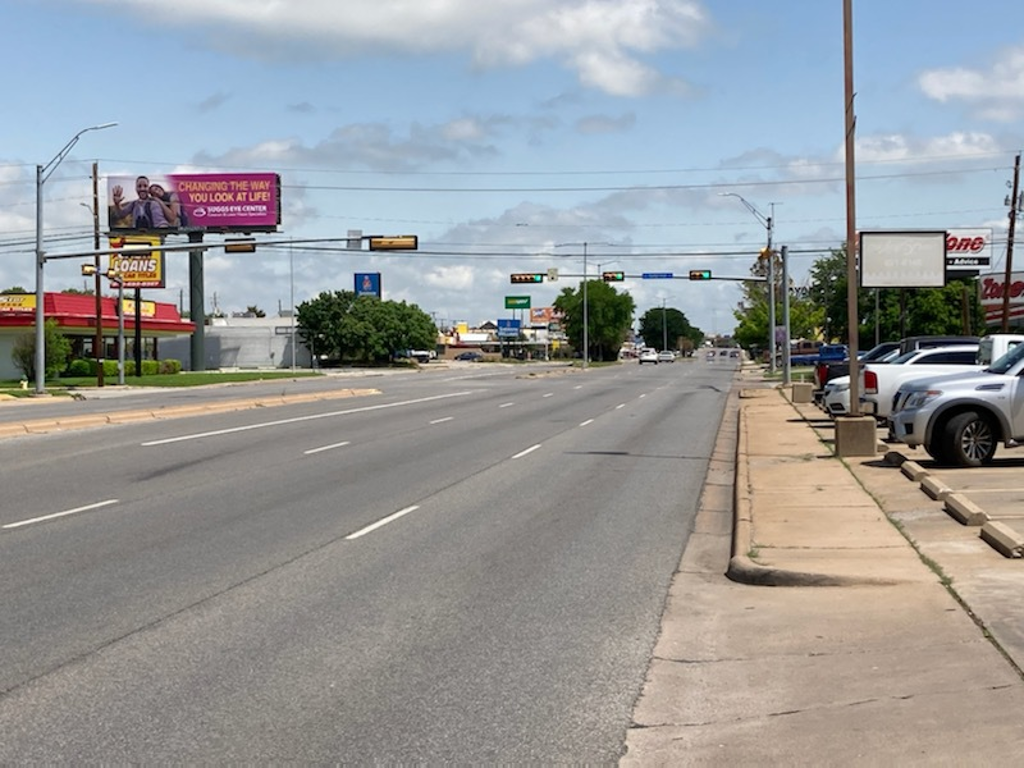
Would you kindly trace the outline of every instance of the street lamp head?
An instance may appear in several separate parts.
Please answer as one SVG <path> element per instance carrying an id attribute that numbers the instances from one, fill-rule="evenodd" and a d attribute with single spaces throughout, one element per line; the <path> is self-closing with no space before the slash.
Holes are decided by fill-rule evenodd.
<path id="1" fill-rule="evenodd" d="M 119 123 L 115 121 L 111 122 L 107 122 L 91 127 L 85 130 L 100 130 L 112 127 L 119 125 Z"/>

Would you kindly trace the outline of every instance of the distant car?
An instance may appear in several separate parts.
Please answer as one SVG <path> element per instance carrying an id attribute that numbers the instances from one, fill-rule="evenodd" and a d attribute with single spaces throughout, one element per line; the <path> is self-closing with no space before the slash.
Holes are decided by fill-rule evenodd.
<path id="1" fill-rule="evenodd" d="M 740 356 L 739 350 L 735 349 L 732 349 L 729 354 L 730 358 L 739 358 Z"/>
<path id="2" fill-rule="evenodd" d="M 454 357 L 454 360 L 475 362 L 483 360 L 484 356 L 479 352 L 471 351 L 467 351 L 459 354 Z"/>
<path id="3" fill-rule="evenodd" d="M 649 348 L 641 351 L 638 360 L 639 364 L 650 363 L 658 364 L 659 360 L 659 356 L 657 351 Z"/>
<path id="4" fill-rule="evenodd" d="M 672 351 L 668 350 L 664 350 L 657 353 L 657 362 L 675 362 L 675 356 Z"/>
<path id="5" fill-rule="evenodd" d="M 706 352 L 706 359 L 709 361 L 713 361 L 715 358 L 715 352 L 713 350 Z"/>

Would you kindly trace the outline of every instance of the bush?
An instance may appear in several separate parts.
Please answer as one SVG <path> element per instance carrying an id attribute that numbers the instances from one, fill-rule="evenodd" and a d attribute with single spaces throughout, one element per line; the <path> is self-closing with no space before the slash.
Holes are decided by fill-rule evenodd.
<path id="1" fill-rule="evenodd" d="M 70 377 L 87 377 L 95 375 L 95 361 L 83 359 L 73 359 L 68 366 L 67 375 Z"/>
<path id="2" fill-rule="evenodd" d="M 182 365 L 180 360 L 172 359 L 165 360 L 159 361 L 159 374 L 176 374 L 181 373 Z"/>

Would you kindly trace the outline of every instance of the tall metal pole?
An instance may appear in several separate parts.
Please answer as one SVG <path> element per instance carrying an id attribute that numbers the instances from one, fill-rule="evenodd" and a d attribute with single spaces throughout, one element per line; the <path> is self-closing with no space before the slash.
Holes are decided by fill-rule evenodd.
<path id="1" fill-rule="evenodd" d="M 96 327 L 94 341 L 94 355 L 96 363 L 97 377 L 97 387 L 104 387 L 104 359 L 102 313 L 102 293 L 101 256 L 97 255 L 94 260 L 95 272 L 95 280 L 94 287 L 96 298 L 95 304 L 96 310 Z M 99 200 L 98 189 L 98 163 L 94 162 L 92 166 L 92 181 L 93 203 L 92 208 L 94 236 L 94 247 L 97 252 L 100 248 Z"/>
<path id="2" fill-rule="evenodd" d="M 124 288 L 123 281 L 117 280 L 118 290 L 118 306 L 117 310 L 118 318 L 118 384 L 122 386 L 125 384 L 125 345 L 124 322 Z"/>
<path id="3" fill-rule="evenodd" d="M 845 109 L 845 163 L 847 230 L 846 236 L 847 258 L 848 341 L 850 365 L 850 417 L 860 417 L 860 393 L 858 353 L 857 260 L 858 248 L 855 209 L 855 130 L 852 27 L 852 0 L 843 0 L 844 30 L 844 87 Z"/>
<path id="4" fill-rule="evenodd" d="M 44 181 L 43 174 L 43 166 L 37 164 L 36 169 L 36 306 L 35 319 L 36 323 L 35 334 L 35 394 L 45 394 L 45 335 L 44 326 L 45 322 L 44 301 L 44 272 L 45 254 L 43 248 L 43 204 L 42 189 Z"/>
<path id="5" fill-rule="evenodd" d="M 786 337 L 783 343 L 782 357 L 783 365 L 783 385 L 789 385 L 791 381 L 790 334 L 790 305 L 788 263 L 788 248 L 784 244 L 781 249 L 782 287 L 783 292 L 782 296 L 783 304 L 782 312 L 783 316 L 783 325 Z"/>
<path id="6" fill-rule="evenodd" d="M 662 298 L 663 320 L 663 343 L 662 350 L 668 350 L 667 341 L 667 326 L 666 303 L 666 299 Z"/>
<path id="7" fill-rule="evenodd" d="M 775 262 L 773 248 L 774 203 L 770 203 L 770 214 L 766 221 L 768 260 L 769 306 L 769 348 L 771 352 L 769 370 L 773 375 L 776 371 L 776 348 L 777 344 L 776 333 L 776 291 Z"/>
<path id="8" fill-rule="evenodd" d="M 588 367 L 589 351 L 589 334 L 588 301 L 587 284 L 588 280 L 587 257 L 587 243 L 583 242 L 583 262 L 584 270 L 583 293 L 583 359 L 582 366 L 585 371 Z"/>
<path id="9" fill-rule="evenodd" d="M 1014 173 L 1009 215 L 1007 253 L 1002 300 L 1002 332 L 1006 334 L 1009 330 L 1009 311 L 1012 269 L 1012 262 L 1015 233 L 1015 223 L 1018 211 L 1019 177 L 1021 156 L 1019 152 L 1015 157 L 1014 168 Z"/>
<path id="10" fill-rule="evenodd" d="M 35 394 L 45 394 L 45 343 L 44 278 L 45 252 L 43 246 L 43 204 L 42 187 L 49 176 L 72 149 L 84 133 L 116 126 L 116 121 L 82 129 L 72 137 L 58 153 L 44 166 L 36 165 L 36 227 L 35 238 L 36 274 L 36 284 L 35 383 Z"/>
<path id="11" fill-rule="evenodd" d="M 291 368 L 293 372 L 296 370 L 296 341 L 295 318 L 294 281 L 294 263 L 293 246 L 290 242 L 289 247 L 290 283 L 291 324 L 290 331 L 291 357 Z"/>

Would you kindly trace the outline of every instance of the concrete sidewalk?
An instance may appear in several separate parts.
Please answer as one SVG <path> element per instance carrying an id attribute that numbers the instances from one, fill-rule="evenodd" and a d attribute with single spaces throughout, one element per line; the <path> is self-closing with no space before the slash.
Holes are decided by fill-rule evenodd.
<path id="1" fill-rule="evenodd" d="M 623 765 L 1007 765 L 1024 746 L 1024 684 L 1015 658 L 1024 659 L 1024 646 L 1010 638 L 1024 590 L 1006 590 L 1024 562 L 1004 558 L 982 543 L 950 550 L 947 539 L 968 534 L 882 456 L 845 462 L 833 457 L 828 426 L 819 412 L 803 412 L 778 389 L 751 378 L 734 388 L 712 460 L 697 522 L 671 588 L 654 657 L 628 733 Z M 966 560 L 973 561 L 972 604 L 964 605 L 955 571 L 969 576 Z M 1003 622 L 1002 648 L 985 635 Z M 946 548 L 931 545 L 927 537 L 947 538 Z M 984 573 L 1006 574 L 985 587 Z M 941 552 L 956 552 L 947 564 Z"/>

